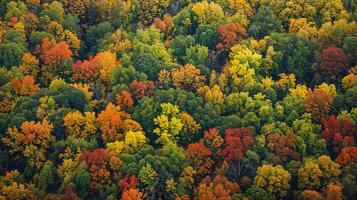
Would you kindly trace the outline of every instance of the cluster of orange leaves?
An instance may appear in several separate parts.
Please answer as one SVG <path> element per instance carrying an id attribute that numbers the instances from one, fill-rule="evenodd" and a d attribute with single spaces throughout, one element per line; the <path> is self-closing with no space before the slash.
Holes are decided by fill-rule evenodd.
<path id="1" fill-rule="evenodd" d="M 13 86 L 16 93 L 20 95 L 33 95 L 41 89 L 35 84 L 35 81 L 33 77 L 29 75 L 26 76 L 24 76 L 22 80 L 20 80 L 17 78 L 12 79 L 11 82 Z"/>

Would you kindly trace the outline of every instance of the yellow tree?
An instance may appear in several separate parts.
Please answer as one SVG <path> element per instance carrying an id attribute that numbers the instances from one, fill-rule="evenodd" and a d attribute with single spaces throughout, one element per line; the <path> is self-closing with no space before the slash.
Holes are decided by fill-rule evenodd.
<path id="1" fill-rule="evenodd" d="M 175 87 L 181 88 L 189 91 L 193 91 L 196 90 L 204 85 L 205 77 L 205 76 L 201 74 L 200 70 L 198 69 L 194 66 L 190 64 L 181 67 L 177 69 L 172 70 L 171 72 L 172 82 Z"/>
<path id="2" fill-rule="evenodd" d="M 283 167 L 279 165 L 275 166 L 275 167 L 269 164 L 264 164 L 264 165 L 258 168 L 257 171 L 256 176 L 254 179 L 254 185 L 263 189 L 267 191 L 268 193 L 276 196 L 276 198 L 284 198 L 287 194 L 288 190 L 290 186 L 289 184 L 291 177 L 290 173 L 283 168 Z"/>
<path id="3" fill-rule="evenodd" d="M 154 129 L 154 133 L 158 135 L 159 137 L 156 142 L 159 143 L 165 144 L 172 141 L 176 141 L 179 134 L 183 126 L 183 125 L 179 116 L 179 111 L 180 113 L 178 106 L 173 105 L 170 103 L 162 103 L 161 106 L 161 114 L 157 117 L 154 120 L 155 125 L 158 125 L 158 128 Z"/>
<path id="4" fill-rule="evenodd" d="M 191 9 L 195 15 L 195 20 L 200 24 L 209 24 L 220 19 L 223 19 L 224 17 L 224 13 L 220 5 L 212 2 L 208 3 L 207 1 L 202 1 L 204 2 L 199 2 L 193 5 Z"/>
<path id="5" fill-rule="evenodd" d="M 97 127 L 96 129 L 95 122 L 95 113 L 93 112 L 85 112 L 84 115 L 81 112 L 77 111 L 76 111 L 68 113 L 63 119 L 65 129 L 68 136 L 73 136 L 76 138 L 81 138 L 85 139 L 89 136 L 95 134 Z"/>
<path id="6" fill-rule="evenodd" d="M 243 16 L 248 19 L 252 17 L 254 14 L 253 8 L 251 7 L 250 3 L 246 0 L 226 0 L 227 4 L 227 7 L 230 13 L 238 15 Z"/>
<path id="7" fill-rule="evenodd" d="M 320 178 L 321 178 L 323 174 L 318 165 L 310 161 L 310 162 L 305 163 L 298 171 L 298 187 L 300 190 L 304 189 L 308 189 L 312 190 L 315 189 L 319 189 L 321 183 L 320 182 Z"/>
<path id="8" fill-rule="evenodd" d="M 20 71 L 25 75 L 30 75 L 36 79 L 39 71 L 39 66 L 38 68 L 39 61 L 37 58 L 30 53 L 25 53 L 22 58 L 22 63 L 19 67 Z"/>

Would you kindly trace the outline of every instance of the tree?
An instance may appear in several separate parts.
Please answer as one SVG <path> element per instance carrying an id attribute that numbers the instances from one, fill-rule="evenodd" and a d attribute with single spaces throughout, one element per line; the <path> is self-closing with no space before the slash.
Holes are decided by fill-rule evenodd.
<path id="1" fill-rule="evenodd" d="M 346 147 L 341 149 L 341 152 L 338 156 L 335 161 L 340 165 L 342 166 L 346 166 L 351 163 L 357 163 L 357 148 L 355 147 Z"/>
<path id="2" fill-rule="evenodd" d="M 300 197 L 304 200 L 321 200 L 323 199 L 322 195 L 318 192 L 314 190 L 304 190 L 300 195 Z"/>
<path id="3" fill-rule="evenodd" d="M 331 184 L 333 183 L 329 184 L 328 183 L 326 190 L 326 200 L 341 200 L 343 199 L 342 190 L 342 186 L 341 186 L 337 184 Z"/>
<path id="4" fill-rule="evenodd" d="M 186 51 L 185 55 L 183 59 L 185 64 L 191 64 L 197 66 L 205 74 L 209 74 L 209 70 L 205 65 L 207 61 L 208 55 L 208 48 L 204 46 L 200 45 L 194 45 L 196 46 L 192 46 L 186 49 Z"/>
<path id="5" fill-rule="evenodd" d="M 154 129 L 154 133 L 158 135 L 159 137 L 156 142 L 164 144 L 171 141 L 176 141 L 179 134 L 183 126 L 178 114 L 180 113 L 178 106 L 173 105 L 170 103 L 163 103 L 159 106 L 161 106 L 161 115 L 160 115 L 154 119 L 154 123 L 159 126 L 158 128 Z"/>
<path id="6" fill-rule="evenodd" d="M 226 52 L 230 51 L 229 50 L 234 44 L 235 43 L 243 39 L 246 35 L 246 29 L 240 25 L 236 23 L 229 23 L 225 25 L 219 25 L 217 29 L 219 34 L 218 41 L 216 48 L 218 51 L 218 53 Z"/>
<path id="7" fill-rule="evenodd" d="M 217 159 L 217 157 L 221 150 L 222 144 L 223 146 L 224 141 L 220 134 L 219 133 L 218 129 L 214 128 L 211 128 L 211 129 L 204 131 L 203 143 L 206 147 L 210 149 L 213 154 L 213 157 Z"/>
<path id="8" fill-rule="evenodd" d="M 311 79 L 310 74 L 311 66 L 314 60 L 312 44 L 308 39 L 291 34 L 283 33 L 272 33 L 270 37 L 267 40 L 266 47 L 272 46 L 274 51 L 272 58 L 273 59 L 273 63 L 271 71 L 271 75 L 275 76 L 282 73 L 290 74 L 293 73 L 298 81 L 302 81 Z"/>
<path id="9" fill-rule="evenodd" d="M 67 78 L 70 72 L 70 68 L 72 64 L 72 52 L 69 48 L 67 44 L 65 42 L 61 42 L 57 43 L 54 39 L 50 40 L 47 38 L 45 38 L 42 43 L 41 46 L 37 48 L 41 59 L 45 65 L 42 68 L 42 75 L 46 83 L 53 79 L 58 77 Z"/>
<path id="10" fill-rule="evenodd" d="M 315 89 L 312 91 L 310 90 L 307 94 L 307 96 L 305 100 L 305 107 L 307 112 L 311 113 L 312 117 L 314 121 L 319 122 L 330 110 L 331 105 L 333 100 L 331 96 L 326 92 L 323 90 L 319 89 Z"/>
<path id="11" fill-rule="evenodd" d="M 185 53 L 186 55 L 186 49 L 188 49 L 190 47 L 195 45 L 195 40 L 192 36 L 188 35 L 179 35 L 174 38 L 174 39 L 170 41 L 170 47 L 173 51 L 173 56 L 178 59 L 179 62 L 183 64 Z"/>
<path id="12" fill-rule="evenodd" d="M 228 11 L 232 14 L 236 14 L 237 15 L 242 16 L 246 19 L 250 19 L 254 14 L 254 5 L 255 3 L 244 0 L 227 0 L 226 2 Z"/>
<path id="13" fill-rule="evenodd" d="M 73 136 L 77 138 L 83 138 L 85 139 L 95 134 L 97 129 L 95 125 L 95 113 L 93 112 L 85 112 L 84 115 L 78 111 L 73 111 L 75 112 L 69 112 L 63 119 L 64 122 L 63 125 L 65 128 L 66 132 L 69 136 Z"/>
<path id="14" fill-rule="evenodd" d="M 170 5 L 170 1 L 168 0 L 150 0 L 146 1 L 140 1 L 139 4 L 139 8 L 138 19 L 145 25 L 151 24 L 154 18 L 154 17 L 161 16 L 162 16 L 163 10 L 169 6 Z"/>
<path id="15" fill-rule="evenodd" d="M 217 199 L 226 200 L 230 199 L 233 195 L 238 193 L 240 189 L 238 184 L 234 182 L 229 181 L 227 178 L 219 175 L 217 175 L 213 180 L 209 177 L 208 177 L 201 182 L 198 188 L 196 188 L 195 194 L 195 198 L 204 200 L 213 199 Z"/>
<path id="16" fill-rule="evenodd" d="M 316 163 L 310 161 L 310 162 L 305 163 L 298 171 L 298 188 L 301 189 L 307 189 L 311 190 L 315 189 L 319 189 L 321 185 L 320 179 L 323 175 L 322 171 L 320 169 L 318 164 L 314 164 Z"/>
<path id="17" fill-rule="evenodd" d="M 257 39 L 260 39 L 268 35 L 272 32 L 280 32 L 281 30 L 281 24 L 279 20 L 275 14 L 271 10 L 269 6 L 261 5 L 263 6 L 260 6 L 257 12 L 253 17 L 248 30 L 248 34 L 252 36 Z"/>
<path id="18" fill-rule="evenodd" d="M 74 193 L 72 187 L 74 187 L 71 184 L 67 185 L 64 189 L 64 193 L 60 196 L 59 200 L 80 200 L 80 198 L 76 195 L 78 194 Z"/>
<path id="19" fill-rule="evenodd" d="M 45 155 L 46 151 L 49 147 L 51 141 L 52 142 L 56 140 L 52 134 L 53 129 L 53 125 L 45 119 L 41 122 L 27 121 L 22 124 L 19 131 L 16 127 L 12 128 L 8 128 L 6 136 L 2 138 L 4 144 L 8 146 L 11 154 L 18 153 L 23 153 L 24 157 L 28 158 L 28 162 L 29 166 L 39 168 L 43 165 L 43 163 L 46 159 Z"/>
<path id="20" fill-rule="evenodd" d="M 99 123 L 100 129 L 102 131 L 102 135 L 101 136 L 104 142 L 109 142 L 114 141 L 121 138 L 121 133 L 120 129 L 123 122 L 121 113 L 119 112 L 119 108 L 114 106 L 112 103 L 109 103 L 106 108 L 105 110 L 101 111 L 97 118 L 97 122 Z"/>
<path id="21" fill-rule="evenodd" d="M 200 126 L 191 115 L 185 112 L 182 112 L 180 115 L 180 119 L 183 125 L 183 126 L 180 132 L 179 143 L 180 144 L 184 146 L 185 146 L 193 141 L 194 139 L 201 127 Z"/>
<path id="22" fill-rule="evenodd" d="M 39 72 L 39 68 L 38 63 L 39 65 L 39 60 L 33 55 L 30 53 L 24 53 L 23 57 L 22 58 L 22 62 L 20 66 L 19 67 L 20 71 L 25 75 L 29 75 L 36 79 Z"/>
<path id="23" fill-rule="evenodd" d="M 152 81 L 139 81 L 135 80 L 129 84 L 129 86 L 132 91 L 132 93 L 137 101 L 138 101 L 145 96 L 150 96 L 154 95 L 154 82 Z"/>
<path id="24" fill-rule="evenodd" d="M 122 200 L 142 200 L 143 198 L 143 193 L 139 191 L 141 190 L 136 189 L 132 189 L 134 188 L 127 190 L 123 192 L 121 199 Z"/>
<path id="25" fill-rule="evenodd" d="M 93 81 L 103 84 L 105 84 L 109 82 L 111 77 L 110 74 L 111 70 L 116 67 L 119 63 L 116 58 L 116 56 L 114 53 L 107 51 L 99 53 L 93 58 L 91 57 L 87 60 L 82 61 L 78 61 L 73 65 L 72 69 L 73 75 L 72 79 L 76 80 L 80 80 L 88 82 Z"/>
<path id="26" fill-rule="evenodd" d="M 290 186 L 289 184 L 291 177 L 290 173 L 283 168 L 283 167 L 279 165 L 275 166 L 265 164 L 263 165 L 257 169 L 256 175 L 254 179 L 254 185 L 258 187 L 262 188 L 267 191 L 270 195 L 274 195 L 277 198 L 284 198 L 287 194 L 288 190 Z"/>
<path id="27" fill-rule="evenodd" d="M 347 37 L 356 37 L 356 33 L 354 31 L 357 27 L 357 23 L 355 22 L 349 22 L 345 19 L 342 19 L 335 22 L 334 23 L 330 22 L 323 23 L 321 27 L 318 32 L 318 41 L 319 45 L 323 47 L 327 47 L 331 45 L 335 45 L 340 48 L 343 44 L 344 39 Z"/>
<path id="28" fill-rule="evenodd" d="M 101 38 L 103 38 L 106 34 L 114 31 L 114 29 L 109 22 L 103 22 L 93 26 L 91 26 L 86 33 L 85 38 L 88 46 L 92 48 L 96 48 L 96 46 L 99 42 Z"/>
<path id="29" fill-rule="evenodd" d="M 116 95 L 116 99 L 117 103 L 120 107 L 122 109 L 126 111 L 128 111 L 132 109 L 134 105 L 134 102 L 132 98 L 132 94 L 130 92 L 126 91 L 124 91 L 120 92 L 120 93 Z"/>
<path id="30" fill-rule="evenodd" d="M 267 145 L 268 149 L 273 153 L 270 157 L 270 161 L 273 163 L 286 162 L 288 158 L 295 160 L 299 159 L 299 154 L 297 151 L 297 144 L 296 146 L 297 141 L 297 137 L 294 133 L 290 132 L 285 135 L 275 134 L 269 134 L 267 137 Z"/>
<path id="31" fill-rule="evenodd" d="M 0 66 L 2 66 L 8 68 L 12 67 L 13 66 L 18 66 L 20 65 L 22 61 L 22 57 L 24 53 L 24 52 L 23 48 L 19 45 L 14 43 L 9 43 L 7 44 L 1 44 L 0 47 Z"/>
<path id="32" fill-rule="evenodd" d="M 155 171 L 150 164 L 147 164 L 141 168 L 138 175 L 139 181 L 147 187 L 148 187 L 149 191 L 153 189 L 156 183 L 156 180 L 158 175 Z"/>
<path id="33" fill-rule="evenodd" d="M 329 150 L 337 155 L 338 155 L 342 148 L 345 147 L 351 146 L 355 146 L 356 142 L 355 140 L 356 126 L 354 123 L 348 120 L 344 119 L 340 120 L 336 119 L 334 115 L 332 115 L 328 118 L 323 118 L 322 120 L 322 124 L 324 128 L 322 132 L 322 135 L 326 141 L 327 145 L 328 143 Z"/>
<path id="34" fill-rule="evenodd" d="M 189 164 L 189 165 L 193 167 L 200 176 L 209 175 L 211 172 L 213 166 L 213 162 L 211 158 L 211 151 L 201 143 L 191 143 L 193 144 L 189 144 L 185 152 L 185 157 Z"/>
<path id="35" fill-rule="evenodd" d="M 348 67 L 348 62 L 347 57 L 343 51 L 335 46 L 330 46 L 322 51 L 321 60 L 321 64 L 320 62 L 319 68 L 322 74 L 322 75 L 330 77 L 333 79 L 337 78 L 344 74 L 347 70 L 349 66 Z"/>
<path id="36" fill-rule="evenodd" d="M 357 37 L 346 37 L 344 40 L 343 46 L 343 50 L 346 54 L 348 58 L 350 66 L 356 66 L 357 64 L 357 58 L 356 60 L 357 54 Z"/>
<path id="37" fill-rule="evenodd" d="M 171 73 L 173 85 L 176 87 L 184 89 L 188 91 L 194 91 L 203 86 L 205 80 L 205 76 L 201 75 L 201 71 L 194 66 L 190 64 L 188 64 L 176 69 L 172 70 Z"/>
<path id="38" fill-rule="evenodd" d="M 112 182 L 111 178 L 110 165 L 109 167 L 111 161 L 117 161 L 119 158 L 112 160 L 112 158 L 117 158 L 111 154 L 113 153 L 108 152 L 104 149 L 96 149 L 92 151 L 84 150 L 80 156 L 80 160 L 83 161 L 88 164 L 88 169 L 90 173 L 91 177 L 90 189 L 92 193 L 93 194 L 110 186 Z"/>
<path id="39" fill-rule="evenodd" d="M 146 74 L 140 72 L 136 70 L 133 66 L 127 66 L 129 67 L 120 66 L 122 67 L 118 67 L 112 68 L 109 72 L 110 84 L 113 86 L 120 84 L 128 84 L 133 82 L 134 81 L 145 81 L 147 78 Z"/>
<path id="40" fill-rule="evenodd" d="M 223 18 L 224 17 L 224 13 L 220 5 L 212 2 L 208 3 L 207 1 L 203 1 L 203 2 L 194 3 L 191 9 L 195 15 L 195 19 L 197 23 L 202 24 L 209 24 L 213 22 Z"/>
<path id="41" fill-rule="evenodd" d="M 247 128 L 236 128 L 234 129 L 227 129 L 225 132 L 225 147 L 222 151 L 225 160 L 228 161 L 241 160 L 246 152 L 251 148 L 251 146 L 255 144 L 255 140 L 253 136 L 253 134 L 251 130 Z"/>
<path id="42" fill-rule="evenodd" d="M 20 95 L 28 95 L 32 96 L 33 95 L 40 90 L 40 89 L 36 83 L 35 85 L 35 81 L 33 77 L 29 75 L 25 75 L 22 80 L 20 80 L 17 78 L 12 79 L 11 82 L 14 88 L 16 93 Z"/>

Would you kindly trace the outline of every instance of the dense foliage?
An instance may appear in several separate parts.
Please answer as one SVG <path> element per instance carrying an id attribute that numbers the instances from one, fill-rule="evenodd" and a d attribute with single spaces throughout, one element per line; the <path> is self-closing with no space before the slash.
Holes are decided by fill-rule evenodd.
<path id="1" fill-rule="evenodd" d="M 0 200 L 55 199 L 61 200 L 106 199 L 138 200 L 142 199 L 263 200 L 283 199 L 314 200 L 330 200 L 355 199 L 357 194 L 357 4 L 354 0 L 104 0 L 0 0 Z"/>

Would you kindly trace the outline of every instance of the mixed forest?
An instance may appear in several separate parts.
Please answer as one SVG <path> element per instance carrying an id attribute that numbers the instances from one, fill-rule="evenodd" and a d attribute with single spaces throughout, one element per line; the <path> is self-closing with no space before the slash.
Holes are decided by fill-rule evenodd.
<path id="1" fill-rule="evenodd" d="M 357 0 L 81 0 L 0 0 L 0 200 L 139 200 L 143 199 L 166 200 L 353 200 L 357 195 Z"/>

